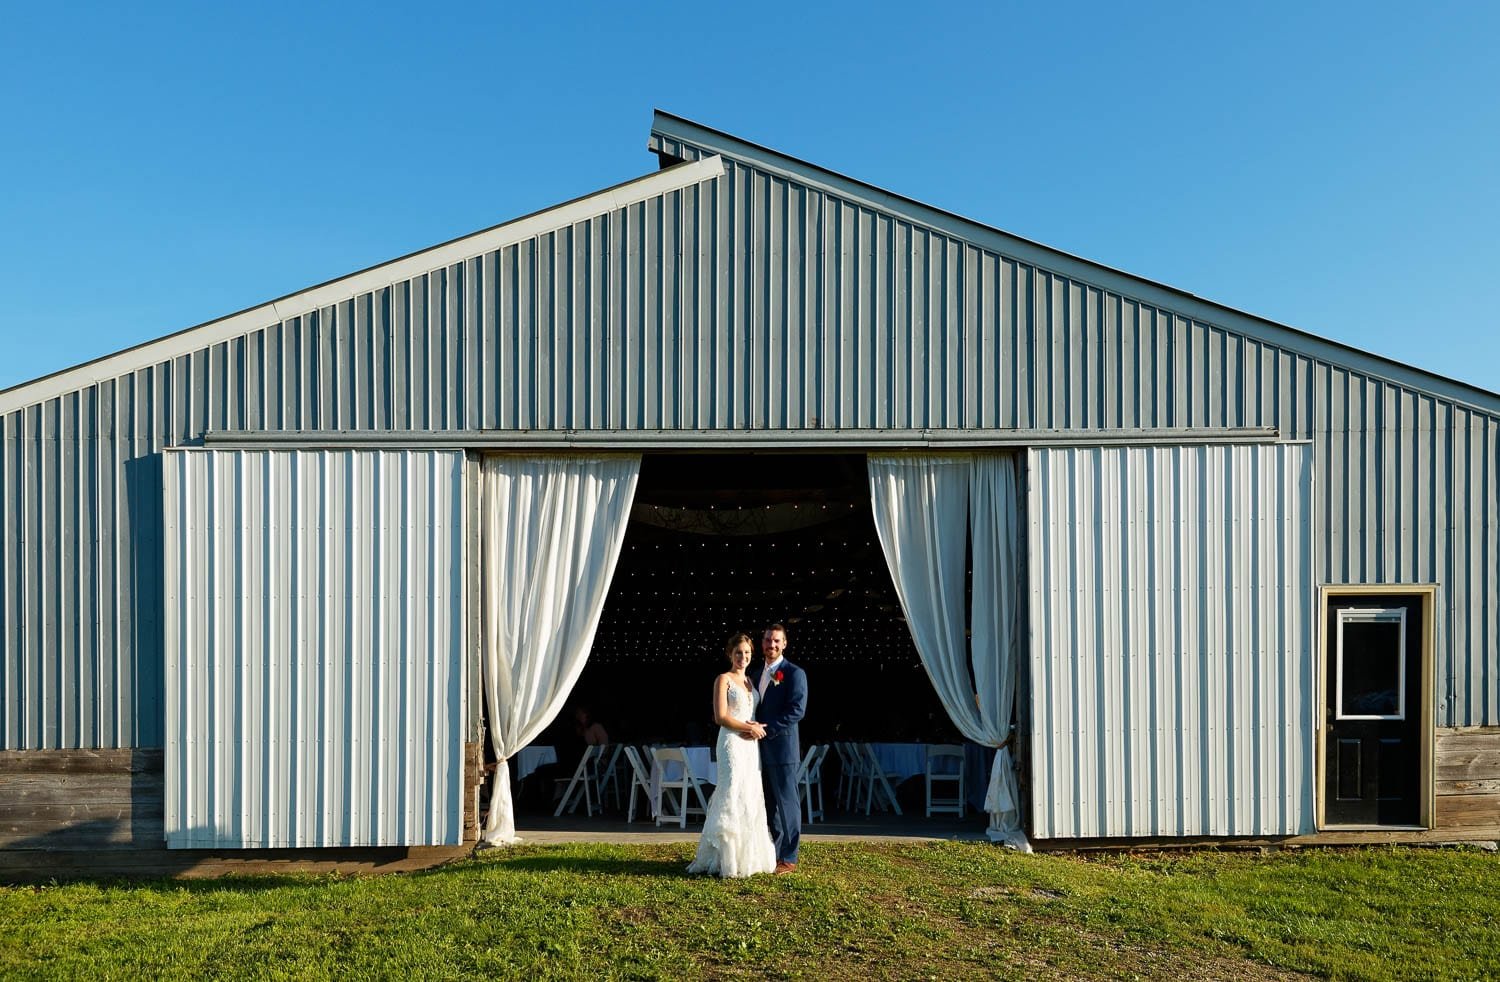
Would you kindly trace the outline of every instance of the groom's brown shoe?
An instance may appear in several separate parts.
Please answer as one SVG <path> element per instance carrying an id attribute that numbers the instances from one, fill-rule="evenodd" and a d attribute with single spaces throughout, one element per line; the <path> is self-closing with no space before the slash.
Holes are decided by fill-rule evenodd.
<path id="1" fill-rule="evenodd" d="M 795 871 L 797 867 L 795 863 L 781 861 L 777 861 L 774 871 L 775 874 L 782 874 L 791 873 Z"/>

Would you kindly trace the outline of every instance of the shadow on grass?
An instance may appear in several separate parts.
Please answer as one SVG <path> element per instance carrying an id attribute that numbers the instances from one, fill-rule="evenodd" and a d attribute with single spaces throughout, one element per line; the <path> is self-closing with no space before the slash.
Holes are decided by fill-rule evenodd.
<path id="1" fill-rule="evenodd" d="M 511 857 L 481 854 L 481 859 L 488 865 L 509 870 L 529 872 L 561 872 L 583 874 L 629 875 L 676 879 L 693 879 L 698 877 L 686 872 L 686 864 L 679 858 L 665 859 L 578 857 L 550 855 L 528 855 Z"/>
<path id="2" fill-rule="evenodd" d="M 14 889 L 75 886 L 91 886 L 102 889 L 157 894 L 208 894 L 226 892 L 249 894 L 304 887 L 334 878 L 344 874 L 269 873 L 230 874 L 198 877 L 174 877 L 169 874 L 136 874 L 111 872 L 94 876 L 70 876 L 47 879 L 36 877 L 6 885 Z"/>

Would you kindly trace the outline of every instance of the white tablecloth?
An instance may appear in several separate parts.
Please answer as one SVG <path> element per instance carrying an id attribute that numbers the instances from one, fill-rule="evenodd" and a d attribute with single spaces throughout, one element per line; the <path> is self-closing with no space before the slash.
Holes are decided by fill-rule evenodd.
<path id="1" fill-rule="evenodd" d="M 711 747 L 705 746 L 680 748 L 693 776 L 701 783 L 711 785 L 716 782 L 717 776 L 716 764 L 713 760 Z M 660 811 L 661 785 L 663 781 L 674 781 L 681 780 L 681 766 L 675 762 L 670 762 L 665 766 L 652 755 L 650 779 L 651 813 L 653 818 L 657 817 Z"/>
<path id="2" fill-rule="evenodd" d="M 871 743 L 874 754 L 893 785 L 911 777 L 925 777 L 928 744 L 898 743 Z M 993 759 L 994 750 L 964 740 L 965 796 L 972 807 L 982 812 L 990 775 L 990 766 Z"/>
<path id="3" fill-rule="evenodd" d="M 871 747 L 877 760 L 893 786 L 901 781 L 911 777 L 925 774 L 927 754 L 927 745 L 918 743 L 871 743 Z"/>
<path id="4" fill-rule="evenodd" d="M 965 787 L 967 802 L 978 812 L 983 812 L 995 750 L 967 741 L 964 743 L 965 755 Z"/>
<path id="5" fill-rule="evenodd" d="M 532 745 L 524 748 L 510 758 L 513 771 L 514 779 L 517 783 L 542 766 L 557 763 L 558 759 L 555 747 Z"/>

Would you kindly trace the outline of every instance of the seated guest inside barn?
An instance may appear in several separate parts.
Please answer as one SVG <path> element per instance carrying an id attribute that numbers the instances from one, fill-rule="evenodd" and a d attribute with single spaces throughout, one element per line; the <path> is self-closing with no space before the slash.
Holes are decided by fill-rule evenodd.
<path id="1" fill-rule="evenodd" d="M 578 704 L 573 711 L 574 735 L 586 746 L 602 746 L 610 744 L 609 737 L 603 725 L 593 718 L 590 708 L 583 704 Z"/>

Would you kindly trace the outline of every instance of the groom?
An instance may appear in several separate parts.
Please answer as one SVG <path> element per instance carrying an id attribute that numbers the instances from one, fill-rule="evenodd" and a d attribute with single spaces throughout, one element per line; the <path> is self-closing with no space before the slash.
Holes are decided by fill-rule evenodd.
<path id="1" fill-rule="evenodd" d="M 786 629 L 779 623 L 767 627 L 762 640 L 763 666 L 756 681 L 761 697 L 756 717 L 765 727 L 765 736 L 760 742 L 761 772 L 770 832 L 776 851 L 776 873 L 788 873 L 796 869 L 800 839 L 800 805 L 797 780 L 801 754 L 798 725 L 806 710 L 807 686 L 805 672 L 782 657 L 787 644 Z"/>

